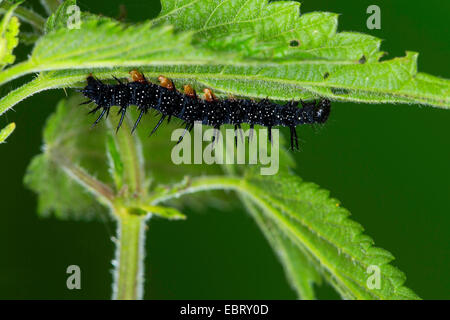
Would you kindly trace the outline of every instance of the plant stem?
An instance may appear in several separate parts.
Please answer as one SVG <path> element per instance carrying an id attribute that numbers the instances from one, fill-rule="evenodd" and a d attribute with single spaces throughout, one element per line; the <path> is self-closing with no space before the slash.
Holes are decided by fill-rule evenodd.
<path id="1" fill-rule="evenodd" d="M 118 226 L 117 231 L 117 243 L 116 254 L 114 264 L 113 300 L 131 300 L 142 299 L 143 293 L 143 284 L 144 280 L 143 273 L 144 267 L 143 262 L 145 254 L 144 248 L 145 240 L 145 225 L 146 217 L 142 215 L 137 215 L 129 213 L 124 207 L 118 213 L 119 218 L 117 222 Z"/>
<path id="2" fill-rule="evenodd" d="M 62 2 L 61 0 L 41 0 L 41 3 L 45 9 L 48 15 L 50 15 L 58 9 Z"/>
<path id="3" fill-rule="evenodd" d="M 142 299 L 143 293 L 144 271 L 144 266 L 143 262 L 145 254 L 144 248 L 145 240 L 145 222 L 148 215 L 143 215 L 141 209 L 139 212 L 123 205 L 119 199 L 114 208 L 114 214 L 117 218 L 118 227 L 117 236 L 117 246 L 114 267 L 113 299 L 128 300 Z M 125 193 L 125 199 L 139 199 L 142 195 L 146 193 L 144 181 L 145 181 L 145 172 L 143 168 L 143 159 L 140 141 L 137 135 L 130 135 L 131 127 L 127 116 L 123 121 L 121 130 L 112 136 L 120 153 L 123 164 L 123 180 L 128 189 Z M 118 120 L 119 115 L 111 115 L 108 119 L 108 126 L 113 129 Z"/>

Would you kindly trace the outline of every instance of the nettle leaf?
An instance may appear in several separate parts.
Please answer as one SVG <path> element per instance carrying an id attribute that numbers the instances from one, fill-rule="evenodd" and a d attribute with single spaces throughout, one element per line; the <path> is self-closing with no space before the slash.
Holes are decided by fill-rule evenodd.
<path id="1" fill-rule="evenodd" d="M 25 185 L 35 192 L 38 196 L 38 213 L 43 217 L 50 217 L 52 214 L 59 219 L 76 220 L 90 220 L 98 217 L 102 214 L 108 213 L 99 203 L 95 198 L 82 187 L 54 162 L 48 156 L 40 154 L 34 157 L 28 167 L 24 180 Z"/>
<path id="2" fill-rule="evenodd" d="M 117 190 L 121 190 L 123 186 L 123 178 L 124 166 L 121 155 L 119 151 L 112 135 L 108 134 L 106 146 L 107 146 L 107 153 L 109 164 L 109 171 L 114 182 Z"/>
<path id="3" fill-rule="evenodd" d="M 236 81 L 226 81 L 223 76 L 219 79 L 206 79 L 203 84 L 226 92 L 263 98 L 265 93 L 270 97 L 280 100 L 290 100 L 282 94 L 284 90 L 292 99 L 307 99 L 315 95 L 326 96 L 336 100 L 372 103 L 423 103 L 448 108 L 450 104 L 450 81 L 417 72 L 417 53 L 407 52 L 407 57 L 379 62 L 384 53 L 379 51 L 381 40 L 372 36 L 351 32 L 336 33 L 338 21 L 336 13 L 316 12 L 300 15 L 299 3 L 289 1 L 271 2 L 264 0 L 241 1 L 237 0 L 187 0 L 183 1 L 163 0 L 162 11 L 156 22 L 170 22 L 179 30 L 195 32 L 193 40 L 207 47 L 217 47 L 222 50 L 229 39 L 241 39 L 244 35 L 253 45 L 258 44 L 262 49 L 246 53 L 254 57 L 260 57 L 263 51 L 265 57 L 284 64 L 273 68 L 264 66 L 238 69 L 225 66 L 221 73 L 233 77 Z M 228 50 L 237 49 L 231 40 Z M 249 75 L 245 79 L 239 77 L 243 74 Z"/>
<path id="4" fill-rule="evenodd" d="M 195 176 L 217 174 L 222 174 L 223 172 L 219 165 L 184 164 L 175 165 L 170 161 L 172 150 L 178 141 L 172 141 L 171 136 L 175 129 L 184 129 L 182 122 L 174 118 L 169 124 L 165 123 L 150 137 L 148 136 L 160 118 L 149 115 L 143 117 L 135 133 L 139 135 L 142 145 L 143 153 L 145 160 L 146 171 L 152 180 L 160 184 L 168 184 L 177 182 L 181 180 L 186 176 Z M 136 109 L 132 107 L 129 113 L 130 118 L 135 121 L 138 117 L 138 113 Z"/>
<path id="5" fill-rule="evenodd" d="M 77 19 L 79 19 L 80 23 L 91 21 L 97 21 L 97 23 L 104 22 L 115 22 L 112 18 L 96 16 L 87 12 L 78 12 L 79 8 L 75 9 L 77 4 L 76 0 L 65 0 L 60 6 L 56 8 L 55 12 L 48 18 L 45 24 L 45 34 L 58 29 L 70 28 L 76 29 L 82 25 L 77 26 Z"/>
<path id="6" fill-rule="evenodd" d="M 63 3 L 68 2 L 73 2 L 70 0 L 40 0 L 41 5 L 43 6 L 47 14 L 50 15 L 54 12 L 59 8 L 62 6 L 59 6 Z"/>
<path id="7" fill-rule="evenodd" d="M 6 65 L 14 63 L 15 57 L 12 53 L 14 48 L 18 45 L 19 41 L 18 38 L 20 22 L 16 16 L 13 16 L 14 10 L 17 8 L 18 4 L 12 6 L 5 14 L 0 24 L 0 69 L 3 69 Z"/>
<path id="8" fill-rule="evenodd" d="M 264 0 L 241 1 L 237 0 L 225 1 L 198 1 L 192 0 L 184 1 L 162 0 L 162 10 L 155 22 L 166 22 L 175 25 L 177 30 L 190 31 L 195 31 L 194 39 L 204 46 L 233 49 L 233 39 L 243 39 L 253 46 L 258 46 L 260 50 L 252 50 L 248 53 L 260 55 L 265 51 L 276 56 L 291 54 L 295 54 L 300 56 L 299 52 L 304 53 L 303 58 L 322 57 L 318 52 L 309 53 L 307 50 L 317 49 L 326 42 L 331 40 L 335 36 L 337 27 L 337 14 L 325 12 L 319 12 L 306 14 L 299 18 L 300 10 L 300 3 L 292 1 L 269 2 Z M 365 45 L 368 47 L 367 54 L 377 50 L 381 41 L 369 36 L 360 35 L 368 39 L 358 39 L 360 43 L 369 42 L 364 40 L 370 39 L 372 43 Z M 363 52 L 354 52 L 356 59 L 360 58 Z M 338 47 L 339 41 L 331 47 Z M 350 33 L 347 38 L 352 38 Z M 196 19 L 190 19 L 193 15 Z M 358 41 L 353 41 L 355 45 Z"/>
<path id="9" fill-rule="evenodd" d="M 7 69 L 0 74 L 0 84 L 29 73 L 40 72 L 42 77 L 12 92 L 1 100 L 0 114 L 4 112 L 29 95 L 44 90 L 78 85 L 85 80 L 86 75 L 92 72 L 99 78 L 126 77 L 131 68 L 138 68 L 153 80 L 162 73 L 176 81 L 176 85 L 190 83 L 196 88 L 211 87 L 221 96 L 233 95 L 252 98 L 266 98 L 283 101 L 315 99 L 320 96 L 335 100 L 374 103 L 420 103 L 446 108 L 450 107 L 450 81 L 417 72 L 417 53 L 407 52 L 407 56 L 379 62 L 383 53 L 379 51 L 380 40 L 368 35 L 349 32 L 337 33 L 337 14 L 323 12 L 316 12 L 300 15 L 298 3 L 289 1 L 271 2 L 264 0 L 241 1 L 237 0 L 197 0 L 177 1 L 167 0 L 162 2 L 163 10 L 158 18 L 140 25 L 129 26 L 84 13 L 80 29 L 69 29 L 62 27 L 52 30 L 38 41 L 29 60 Z M 178 32 L 174 33 L 166 23 L 171 23 Z M 52 19 L 58 20 L 63 17 L 56 12 Z"/>
<path id="10" fill-rule="evenodd" d="M 38 194 L 38 211 L 42 216 L 49 217 L 52 213 L 59 219 L 98 219 L 104 217 L 110 209 L 117 205 L 125 206 L 137 214 L 145 215 L 148 211 L 154 215 L 173 220 L 186 218 L 177 209 L 154 206 L 148 201 L 146 196 L 149 189 L 149 184 L 145 177 L 146 173 L 139 135 L 130 135 L 131 118 L 127 117 L 118 133 L 112 134 L 112 123 L 116 123 L 119 116 L 115 114 L 109 115 L 108 121 L 99 123 L 96 127 L 92 127 L 92 121 L 96 120 L 94 114 L 90 120 L 87 115 L 89 109 L 78 105 L 83 100 L 78 96 L 74 96 L 59 103 L 54 114 L 48 119 L 43 133 L 44 142 L 41 153 L 33 159 L 28 168 L 24 180 L 26 185 Z M 190 170 L 191 166 L 186 166 L 185 174 L 193 174 L 196 170 Z M 154 154 L 151 148 L 146 154 Z M 149 165 L 148 170 L 156 170 Z M 148 133 L 144 137 L 149 140 Z"/>
<path id="11" fill-rule="evenodd" d="M 103 181 L 109 181 L 106 166 L 107 161 L 104 143 L 106 139 L 106 132 L 100 127 L 95 130 L 89 130 L 89 123 L 86 118 L 87 108 L 77 107 L 80 102 L 80 97 L 75 97 L 68 100 L 62 100 L 58 105 L 55 112 L 48 120 L 43 134 L 44 138 L 43 152 L 35 157 L 30 164 L 24 179 L 25 184 L 38 194 L 38 212 L 42 215 L 48 217 L 52 212 L 57 217 L 63 219 L 88 219 L 97 218 L 107 212 L 104 207 L 100 204 L 102 200 L 95 197 L 90 191 L 89 185 L 97 182 L 97 178 Z M 88 172 L 95 173 L 95 178 Z"/>
<path id="12" fill-rule="evenodd" d="M 9 93 L 1 103 L 0 113 L 4 112 L 21 100 L 37 92 L 51 88 L 61 88 L 70 86 L 85 80 L 86 76 L 89 72 L 94 71 L 97 77 L 110 79 L 113 74 L 119 77 L 127 77 L 131 68 L 152 65 L 156 71 L 163 66 L 170 66 L 185 65 L 192 69 L 197 64 L 203 65 L 214 64 L 218 57 L 210 52 L 195 49 L 190 44 L 192 36 L 188 33 L 174 33 L 172 27 L 166 26 L 154 28 L 148 23 L 137 26 L 125 27 L 121 24 L 103 19 L 98 20 L 90 19 L 81 23 L 81 28 L 69 30 L 64 28 L 57 29 L 42 37 L 37 43 L 29 60 L 6 70 L 0 74 L 0 83 L 30 72 L 37 72 L 47 70 L 58 70 L 53 72 L 41 72 L 37 79 L 18 89 Z M 148 76 L 159 76 L 159 70 L 152 73 L 147 73 Z"/>
<path id="13" fill-rule="evenodd" d="M 390 253 L 383 249 L 375 247 L 371 238 L 363 234 L 362 226 L 348 218 L 350 214 L 347 210 L 341 207 L 339 201 L 329 197 L 329 192 L 321 189 L 315 184 L 303 182 L 299 177 L 284 172 L 274 176 L 263 176 L 249 172 L 245 184 L 245 189 L 250 200 L 263 211 L 265 217 L 273 224 L 273 228 L 281 233 L 280 238 L 286 237 L 316 268 L 335 288 L 344 298 L 351 299 L 419 299 L 410 289 L 403 286 L 406 277 L 401 271 L 389 264 L 394 258 Z M 380 279 L 380 287 L 371 287 L 371 277 L 374 269 L 379 270 Z"/>

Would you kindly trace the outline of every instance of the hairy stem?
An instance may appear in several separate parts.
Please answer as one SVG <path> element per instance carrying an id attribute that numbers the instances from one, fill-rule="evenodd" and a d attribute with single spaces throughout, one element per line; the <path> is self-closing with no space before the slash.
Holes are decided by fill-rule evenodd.
<path id="1" fill-rule="evenodd" d="M 113 264 L 114 266 L 113 299 L 126 300 L 131 300 L 142 299 L 143 293 L 143 286 L 144 280 L 143 273 L 144 267 L 143 262 L 145 254 L 144 248 L 145 240 L 145 223 L 146 217 L 142 215 L 137 215 L 130 213 L 126 208 L 119 208 L 116 212 L 119 217 L 117 222 L 118 226 L 117 231 L 117 245 L 115 259 Z"/>
<path id="2" fill-rule="evenodd" d="M 114 211 L 118 223 L 116 257 L 113 264 L 114 268 L 113 299 L 126 300 L 142 299 L 143 294 L 144 272 L 144 266 L 143 262 L 145 254 L 144 248 L 145 240 L 145 221 L 148 216 L 144 214 L 142 210 L 134 210 L 131 208 L 127 208 L 120 204 L 121 201 L 127 202 L 132 198 L 139 198 L 146 193 L 145 186 L 145 173 L 143 169 L 143 159 L 140 141 L 137 135 L 131 135 L 129 119 L 125 117 L 120 131 L 113 135 L 114 142 L 120 153 L 123 164 L 123 177 L 124 185 L 128 191 L 124 195 L 124 199 L 118 199 Z M 112 114 L 108 119 L 108 125 L 111 129 L 117 127 L 117 122 L 120 116 Z"/>
<path id="3" fill-rule="evenodd" d="M 334 280 L 338 289 L 346 290 L 343 296 L 356 299 L 363 299 L 358 290 L 354 290 L 355 286 L 352 280 L 339 273 L 337 267 L 332 263 L 329 260 L 315 245 L 289 223 L 288 219 L 275 208 L 273 203 L 261 195 L 259 190 L 241 178 L 235 177 L 224 177 L 220 176 L 216 177 L 210 177 L 193 179 L 189 186 L 181 190 L 175 189 L 169 191 L 163 195 L 157 195 L 151 198 L 152 205 L 185 195 L 197 192 L 211 190 L 234 190 L 247 197 L 265 212 L 283 231 L 289 238 L 303 246 L 317 258 L 321 265 L 329 274 L 334 276 Z M 361 261 L 357 257 L 353 257 L 351 253 L 344 250 L 342 251 L 353 258 L 355 262 L 360 263 L 366 268 L 368 267 Z M 377 292 L 369 292 L 373 298 L 381 299 Z M 276 205 L 282 207 L 283 203 L 276 203 Z M 331 243 L 337 248 L 339 249 L 335 243 Z M 325 238 L 325 235 L 318 234 Z M 364 286 L 360 282 L 358 285 Z"/>

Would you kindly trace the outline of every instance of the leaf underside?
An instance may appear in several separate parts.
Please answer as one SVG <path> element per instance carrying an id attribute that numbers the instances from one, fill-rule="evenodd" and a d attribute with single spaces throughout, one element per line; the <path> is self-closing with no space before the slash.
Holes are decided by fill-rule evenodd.
<path id="1" fill-rule="evenodd" d="M 407 52 L 407 56 L 379 62 L 383 53 L 379 49 L 381 40 L 368 35 L 352 32 L 337 32 L 338 14 L 323 12 L 315 12 L 299 15 L 299 3 L 286 1 L 268 3 L 264 0 L 241 1 L 237 0 L 189 0 L 185 1 L 162 1 L 162 12 L 155 20 L 134 26 L 125 26 L 106 18 L 96 18 L 92 15 L 82 14 L 81 29 L 67 29 L 63 22 L 67 19 L 65 10 L 58 10 L 49 20 L 46 26 L 47 33 L 37 43 L 29 60 L 5 70 L 0 76 L 0 84 L 22 75 L 33 72 L 41 72 L 37 79 L 12 92 L 1 101 L 0 113 L 4 112 L 23 99 L 42 90 L 79 85 L 91 71 L 100 79 L 111 79 L 111 75 L 127 78 L 129 69 L 138 68 L 154 80 L 160 73 L 170 77 L 180 84 L 192 83 L 198 90 L 205 86 L 213 88 L 219 95 L 233 95 L 252 98 L 267 98 L 281 101 L 314 99 L 320 96 L 334 100 L 373 103 L 420 103 L 446 108 L 450 107 L 449 80 L 417 72 L 417 53 Z M 176 33 L 166 23 L 174 25 Z M 76 2 L 72 1 L 62 4 L 66 6 Z"/>
<path id="2" fill-rule="evenodd" d="M 6 142 L 5 141 L 12 133 L 15 129 L 15 123 L 11 123 L 7 125 L 7 126 L 0 130 L 0 143 Z"/>

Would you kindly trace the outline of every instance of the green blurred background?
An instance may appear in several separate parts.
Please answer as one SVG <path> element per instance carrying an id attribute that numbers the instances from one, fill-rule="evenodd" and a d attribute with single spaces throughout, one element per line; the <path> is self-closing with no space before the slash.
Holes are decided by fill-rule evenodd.
<path id="1" fill-rule="evenodd" d="M 449 111 L 414 105 L 371 105 L 344 103 L 334 103 L 331 118 L 323 128 L 300 128 L 302 151 L 295 154 L 298 166 L 296 170 L 305 180 L 314 182 L 327 189 L 351 211 L 353 219 L 361 223 L 377 245 L 391 251 L 397 259 L 392 263 L 406 273 L 408 286 L 424 299 L 450 299 L 450 293 L 450 170 Z M 24 101 L 0 118 L 0 128 L 14 120 L 17 124 L 17 130 L 0 149 L 0 173 L 1 181 L 0 204 L 0 299 L 109 299 L 111 294 L 111 261 L 114 251 L 111 237 L 115 234 L 112 222 L 71 222 L 37 218 L 36 209 L 36 195 L 24 187 L 22 181 L 25 170 L 32 157 L 40 152 L 41 132 L 46 119 L 53 111 L 58 100 L 64 97 L 64 92 L 60 90 L 41 93 Z M 214 210 L 202 212 L 187 212 L 188 220 L 180 222 L 169 222 L 155 219 L 149 223 L 147 243 L 145 299 L 292 299 L 296 297 L 286 281 L 281 266 L 252 220 L 244 211 Z M 405 50 L 420 51 L 419 70 L 450 79 L 448 64 L 450 50 L 448 17 L 450 2 L 437 0 L 411 2 L 407 0 L 365 1 L 303 0 L 302 12 L 325 11 L 340 13 L 339 30 L 364 32 L 384 39 L 382 50 L 389 52 L 389 58 L 404 55 Z M 112 17 L 119 17 L 119 5 L 124 4 L 127 10 L 127 22 L 137 22 L 154 17 L 160 10 L 159 0 L 106 0 L 78 1 L 82 9 Z M 66 267 L 72 264 L 80 265 L 82 272 L 82 290 L 69 291 L 66 287 Z M 372 4 L 380 5 L 382 15 L 382 30 L 366 30 L 366 8 Z M 318 298 L 339 298 L 326 284 L 318 287 Z M 14 84 L 7 84 L 1 90 L 1 96 L 13 88 Z M 24 58 L 29 46 L 18 49 L 19 56 Z M 38 7 L 37 1 L 30 2 Z"/>

